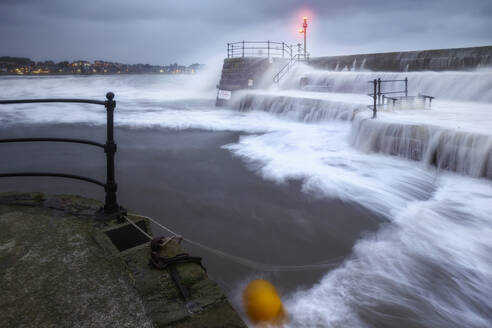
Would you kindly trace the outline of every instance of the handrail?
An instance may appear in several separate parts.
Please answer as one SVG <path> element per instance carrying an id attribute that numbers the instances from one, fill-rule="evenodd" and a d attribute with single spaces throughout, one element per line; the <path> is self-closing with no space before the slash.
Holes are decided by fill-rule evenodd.
<path id="1" fill-rule="evenodd" d="M 408 80 L 408 79 L 392 80 L 382 80 L 378 79 L 378 81 L 383 82 L 404 82 Z M 368 81 L 368 83 L 373 83 L 373 81 Z"/>
<path id="2" fill-rule="evenodd" d="M 94 179 L 76 175 L 68 174 L 57 173 L 43 172 L 20 172 L 18 173 L 0 173 L 0 177 L 40 177 L 44 176 L 55 177 L 61 177 L 80 180 L 86 181 L 100 186 L 104 188 L 105 188 L 106 185 L 104 183 Z"/>
<path id="3" fill-rule="evenodd" d="M 278 73 L 274 75 L 273 80 L 274 83 L 279 83 L 280 79 L 286 74 L 290 71 L 290 67 L 294 64 L 299 60 L 299 54 L 297 54 L 287 62 L 287 64 L 282 67 Z"/>
<path id="4" fill-rule="evenodd" d="M 278 73 L 274 75 L 273 80 L 274 83 L 279 83 L 280 79 L 287 74 L 290 70 L 291 66 L 300 61 L 301 61 L 304 56 L 304 54 L 298 53 L 291 58 L 287 64 L 282 67 Z M 307 54 L 306 59 L 309 58 L 309 54 Z"/>
<path id="5" fill-rule="evenodd" d="M 296 54 L 294 54 L 296 45 L 290 45 L 284 42 L 280 42 L 267 40 L 268 41 L 245 41 L 231 42 L 227 43 L 227 58 L 246 57 L 274 57 L 291 58 Z M 265 53 L 261 51 L 265 49 Z"/>
<path id="6" fill-rule="evenodd" d="M 83 103 L 92 104 L 105 105 L 106 101 L 102 101 L 83 99 L 22 99 L 20 100 L 0 100 L 0 104 L 12 104 L 33 103 Z"/>
<path id="7" fill-rule="evenodd" d="M 62 142 L 75 143 L 86 144 L 96 146 L 104 149 L 105 145 L 101 143 L 94 142 L 89 140 L 80 139 L 64 138 L 14 138 L 12 139 L 0 139 L 0 143 L 24 142 Z"/>
<path id="8" fill-rule="evenodd" d="M 270 42 L 272 44 L 282 44 L 285 42 L 268 41 L 269 40 L 265 41 L 239 41 L 230 43 L 230 44 L 234 44 L 249 43 L 265 43 Z"/>
<path id="9" fill-rule="evenodd" d="M 284 42 L 266 41 L 244 41 L 232 42 L 227 43 L 227 58 L 246 57 L 269 57 L 267 58 L 276 57 L 289 58 L 287 64 L 282 67 L 279 72 L 274 75 L 273 79 L 274 83 L 278 83 L 283 76 L 289 72 L 292 65 L 301 60 L 302 56 L 306 60 L 308 60 L 310 54 L 303 52 L 300 42 L 296 45 L 289 45 Z M 266 49 L 266 55 L 261 51 Z"/>
<path id="10" fill-rule="evenodd" d="M 374 92 L 367 95 L 373 98 L 373 106 L 368 106 L 373 112 L 373 119 L 377 117 L 377 106 L 381 104 L 381 97 L 383 97 L 383 104 L 384 102 L 384 95 L 388 94 L 392 94 L 403 93 L 407 98 L 408 94 L 408 77 L 405 77 L 405 79 L 383 80 L 380 78 L 367 82 L 373 84 Z M 404 82 L 405 90 L 399 91 L 393 91 L 381 92 L 381 85 L 386 82 Z"/>
<path id="11" fill-rule="evenodd" d="M 382 92 L 378 93 L 381 95 L 388 94 L 403 93 L 405 93 L 408 91 L 404 90 L 401 90 L 403 91 L 396 91 L 386 92 Z"/>
<path id="12" fill-rule="evenodd" d="M 85 144 L 103 148 L 106 155 L 106 183 L 91 178 L 70 174 L 46 172 L 28 172 L 0 173 L 0 178 L 5 177 L 49 176 L 50 177 L 60 177 L 85 181 L 98 185 L 104 188 L 106 194 L 104 206 L 99 212 L 99 216 L 106 219 L 119 218 L 125 213 L 125 209 L 118 205 L 116 194 L 117 188 L 117 184 L 115 180 L 114 157 L 117 149 L 117 145 L 114 141 L 114 112 L 116 105 L 113 92 L 107 92 L 105 101 L 92 100 L 86 99 L 31 99 L 9 100 L 0 100 L 0 104 L 46 103 L 81 103 L 101 105 L 105 106 L 107 115 L 106 133 L 107 135 L 105 144 L 100 143 L 89 140 L 68 138 L 20 138 L 0 139 L 0 143 L 23 142 L 63 142 Z"/>
<path id="13" fill-rule="evenodd" d="M 398 91 L 382 92 L 377 92 L 376 95 L 394 94 L 397 93 L 404 93 L 407 91 L 403 90 L 402 91 Z M 373 96 L 375 95 L 372 93 L 368 93 L 367 95 L 372 97 Z"/>

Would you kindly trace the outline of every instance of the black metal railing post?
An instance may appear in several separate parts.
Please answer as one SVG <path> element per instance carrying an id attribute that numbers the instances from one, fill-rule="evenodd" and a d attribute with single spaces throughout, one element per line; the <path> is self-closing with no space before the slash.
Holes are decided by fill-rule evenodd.
<path id="1" fill-rule="evenodd" d="M 390 99 L 394 107 L 396 102 L 404 100 L 408 101 L 408 92 L 409 94 L 408 85 L 408 76 L 403 79 L 393 79 L 383 80 L 380 78 L 368 81 L 370 83 L 374 83 L 374 93 L 368 93 L 368 96 L 373 97 L 375 104 L 373 110 L 375 111 L 374 116 L 375 118 L 377 109 L 376 106 L 376 97 L 377 99 L 377 104 L 382 105 L 389 104 Z M 400 90 L 390 91 L 382 90 L 382 83 L 404 83 L 405 88 Z M 403 94 L 405 95 L 396 97 L 391 96 L 387 97 L 390 95 Z M 423 96 L 430 99 L 435 97 Z M 370 108 L 373 106 L 367 106 Z M 419 97 L 421 96 L 419 93 Z"/>
<path id="2" fill-rule="evenodd" d="M 305 59 L 301 59 L 302 49 L 302 43 L 297 43 L 297 55 L 296 52 L 296 44 L 290 45 L 284 42 L 278 42 L 269 40 L 265 41 L 247 41 L 243 40 L 236 42 L 227 42 L 227 58 L 254 56 L 273 58 L 281 57 L 286 58 L 295 59 L 296 61 L 307 60 L 310 58 L 308 52 L 304 58 Z"/>
<path id="3" fill-rule="evenodd" d="M 115 179 L 115 169 L 114 160 L 117 147 L 114 141 L 114 111 L 116 106 L 116 102 L 114 99 L 114 94 L 111 92 L 107 92 L 105 106 L 107 113 L 107 138 L 105 146 L 105 151 L 107 160 L 106 181 L 105 191 L 106 193 L 104 208 L 104 214 L 112 214 L 119 211 L 119 207 L 116 196 L 117 186 Z"/>
<path id="4" fill-rule="evenodd" d="M 378 104 L 381 104 L 381 78 L 378 78 Z"/>
<path id="5" fill-rule="evenodd" d="M 377 88 L 378 80 L 374 79 L 373 84 L 374 84 L 373 97 L 373 117 L 371 118 L 375 119 L 377 116 Z"/>
<path id="6" fill-rule="evenodd" d="M 88 99 L 30 99 L 8 100 L 0 100 L 0 105 L 9 104 L 44 103 L 75 103 L 104 105 L 107 113 L 107 139 L 105 144 L 83 139 L 63 138 L 20 138 L 0 139 L 0 143 L 25 142 L 62 142 L 84 144 L 103 148 L 106 154 L 107 161 L 106 174 L 106 183 L 94 179 L 78 175 L 52 172 L 28 172 L 0 173 L 0 178 L 19 177 L 58 177 L 79 180 L 89 182 L 100 186 L 105 189 L 105 201 L 104 205 L 96 214 L 96 218 L 103 220 L 110 220 L 116 218 L 122 219 L 126 212 L 124 208 L 118 205 L 116 196 L 117 186 L 115 178 L 115 155 L 117 147 L 114 138 L 114 112 L 116 105 L 116 101 L 114 101 L 114 94 L 111 92 L 107 92 L 105 101 L 92 100 Z"/>

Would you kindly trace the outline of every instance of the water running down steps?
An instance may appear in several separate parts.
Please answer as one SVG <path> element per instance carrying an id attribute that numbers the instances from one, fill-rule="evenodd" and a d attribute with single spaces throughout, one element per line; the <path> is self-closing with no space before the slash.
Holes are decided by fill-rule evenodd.
<path id="1" fill-rule="evenodd" d="M 250 92 L 242 96 L 235 106 L 241 111 L 261 110 L 297 121 L 313 123 L 327 122 L 336 119 L 351 121 L 351 145 L 364 152 L 380 152 L 423 162 L 441 169 L 450 170 L 475 177 L 492 177 L 492 143 L 490 129 L 492 125 L 492 75 L 488 71 L 466 72 L 431 72 L 397 73 L 359 72 L 340 72 L 318 71 L 302 66 L 297 68 L 281 86 L 288 89 L 265 92 L 260 91 Z M 402 110 L 391 112 L 380 112 L 379 119 L 373 122 L 369 121 L 366 107 L 369 102 L 367 97 L 363 96 L 368 90 L 368 81 L 379 76 L 385 79 L 398 80 L 409 76 L 409 93 L 425 92 L 439 95 L 438 101 L 433 102 L 431 110 Z M 298 88 L 298 76 L 305 76 L 313 86 L 323 86 L 325 92 L 300 91 L 289 89 L 293 87 Z M 402 87 L 396 82 L 387 84 L 387 90 Z"/>

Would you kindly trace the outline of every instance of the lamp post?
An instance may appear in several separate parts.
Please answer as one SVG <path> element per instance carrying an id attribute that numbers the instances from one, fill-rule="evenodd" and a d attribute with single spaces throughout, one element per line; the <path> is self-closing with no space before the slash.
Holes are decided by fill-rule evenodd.
<path id="1" fill-rule="evenodd" d="M 303 17 L 303 22 L 302 29 L 299 30 L 299 33 L 303 33 L 304 39 L 304 58 L 306 61 L 307 56 L 306 43 L 307 27 L 308 27 L 307 21 L 307 17 Z"/>

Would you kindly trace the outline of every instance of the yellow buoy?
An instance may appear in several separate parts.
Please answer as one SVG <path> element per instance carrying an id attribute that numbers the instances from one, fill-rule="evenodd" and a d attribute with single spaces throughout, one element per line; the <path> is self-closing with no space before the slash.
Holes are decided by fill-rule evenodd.
<path id="1" fill-rule="evenodd" d="M 280 298 L 274 286 L 266 280 L 259 279 L 251 282 L 248 285 L 245 289 L 243 295 L 243 301 L 246 313 L 251 321 L 255 324 L 261 323 L 279 325 L 285 323 L 286 319 L 286 314 Z"/>

